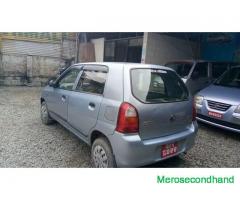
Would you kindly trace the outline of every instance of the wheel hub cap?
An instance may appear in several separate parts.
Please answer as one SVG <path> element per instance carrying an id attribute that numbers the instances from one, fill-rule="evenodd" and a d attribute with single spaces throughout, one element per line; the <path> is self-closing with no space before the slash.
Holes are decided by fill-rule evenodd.
<path id="1" fill-rule="evenodd" d="M 42 105 L 41 107 L 41 111 L 42 117 L 46 117 L 47 115 L 47 109 L 45 105 Z"/>
<path id="2" fill-rule="evenodd" d="M 94 148 L 93 155 L 94 163 L 96 167 L 103 168 L 107 168 L 108 166 L 108 160 L 105 150 L 99 145 L 98 145 Z"/>

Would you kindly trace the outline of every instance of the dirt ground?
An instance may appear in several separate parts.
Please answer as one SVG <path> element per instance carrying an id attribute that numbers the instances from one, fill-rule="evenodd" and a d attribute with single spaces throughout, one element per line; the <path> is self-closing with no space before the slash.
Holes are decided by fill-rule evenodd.
<path id="1" fill-rule="evenodd" d="M 41 123 L 39 109 L 39 100 L 41 88 L 29 87 L 0 87 L 0 167 L 72 167 L 90 167 L 90 148 L 84 143 L 60 125 L 56 123 L 47 127 Z M 145 167 L 240 167 L 240 134 L 237 134 L 202 124 L 199 124 L 199 130 L 195 146 L 185 155 Z"/>

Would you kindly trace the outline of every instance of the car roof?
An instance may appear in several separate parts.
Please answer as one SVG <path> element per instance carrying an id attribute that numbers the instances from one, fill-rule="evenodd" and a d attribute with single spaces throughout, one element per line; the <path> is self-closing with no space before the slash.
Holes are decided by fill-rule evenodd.
<path id="1" fill-rule="evenodd" d="M 81 67 L 83 65 L 99 65 L 106 66 L 110 68 L 119 67 L 132 69 L 133 68 L 149 68 L 160 69 L 171 70 L 172 72 L 172 69 L 161 65 L 147 64 L 138 63 L 122 62 L 87 62 L 83 63 L 77 63 L 72 66 L 79 66 Z"/>

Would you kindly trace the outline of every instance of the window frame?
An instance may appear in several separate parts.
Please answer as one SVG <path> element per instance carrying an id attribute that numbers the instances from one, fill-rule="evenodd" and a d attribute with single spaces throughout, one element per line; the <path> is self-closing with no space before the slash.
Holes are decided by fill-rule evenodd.
<path id="1" fill-rule="evenodd" d="M 131 94 L 135 99 L 144 104 L 162 104 L 173 103 L 184 102 L 189 101 L 191 97 L 190 98 L 190 94 L 185 84 L 181 78 L 174 70 L 170 70 L 158 68 L 131 68 L 129 71 L 130 82 Z M 135 95 L 133 91 L 133 86 L 132 71 L 135 70 L 139 70 L 139 69 L 156 70 L 170 71 L 174 73 L 175 73 L 176 77 L 178 77 L 180 82 L 181 82 L 187 95 L 187 98 L 184 100 L 175 101 L 163 102 L 147 102 L 143 101 L 137 97 Z"/>
<path id="2" fill-rule="evenodd" d="M 77 66 L 71 66 L 73 67 L 69 67 L 69 69 L 68 69 L 59 77 L 58 78 L 55 82 L 56 86 L 55 88 L 58 89 L 69 91 L 74 91 L 76 87 L 76 82 L 77 84 L 76 80 L 77 81 L 79 77 L 82 72 L 82 69 L 78 67 L 82 67 L 81 66 L 75 67 Z M 59 82 L 72 70 L 74 70 L 75 69 L 79 70 L 78 74 L 74 82 L 72 89 L 70 90 L 62 88 L 59 87 Z"/>
<path id="3" fill-rule="evenodd" d="M 210 76 L 210 69 L 209 62 L 196 62 L 191 73 L 190 77 L 192 78 L 192 76 L 194 72 L 200 63 L 201 64 L 206 64 L 207 68 L 207 76 L 205 77 L 201 77 L 203 76 L 199 77 L 199 79 L 204 78 L 209 78 Z"/>
<path id="4" fill-rule="evenodd" d="M 109 70 L 108 66 L 104 65 L 98 65 L 90 64 L 88 65 L 84 65 L 82 69 L 81 68 L 81 72 L 77 79 L 77 82 L 75 83 L 74 92 L 82 93 L 93 95 L 100 96 L 104 97 L 105 90 L 108 77 L 109 71 Z M 103 92 L 102 94 L 95 93 L 83 91 L 77 90 L 77 87 L 80 80 L 84 71 L 105 71 L 107 75 L 106 76 Z"/>

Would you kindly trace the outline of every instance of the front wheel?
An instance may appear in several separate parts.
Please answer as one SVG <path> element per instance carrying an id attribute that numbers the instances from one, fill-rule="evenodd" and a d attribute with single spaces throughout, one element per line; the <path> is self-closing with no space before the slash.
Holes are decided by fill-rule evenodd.
<path id="1" fill-rule="evenodd" d="M 41 119 L 43 124 L 48 125 L 53 123 L 54 121 L 50 116 L 48 111 L 46 102 L 44 100 L 41 104 Z"/>
<path id="2" fill-rule="evenodd" d="M 113 154 L 111 146 L 107 139 L 106 139 L 102 137 L 101 138 L 97 138 L 94 142 L 92 146 L 91 153 L 91 159 L 93 167 L 100 168 L 112 168 L 116 167 L 115 159 Z"/>

